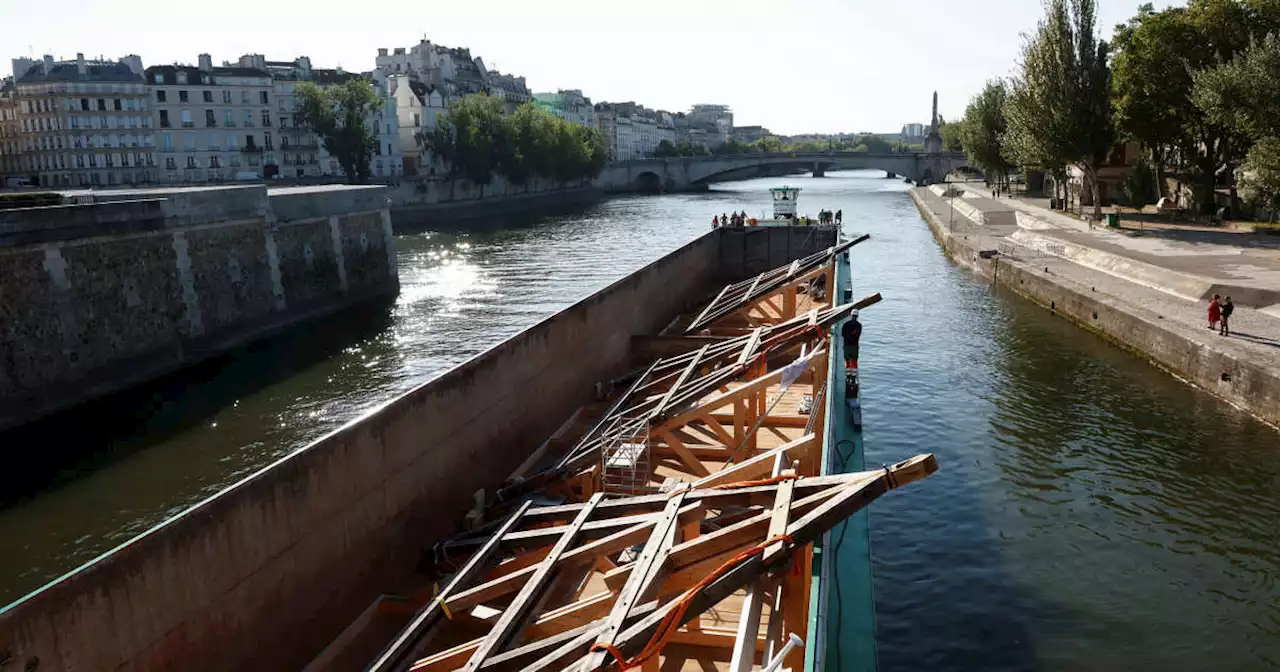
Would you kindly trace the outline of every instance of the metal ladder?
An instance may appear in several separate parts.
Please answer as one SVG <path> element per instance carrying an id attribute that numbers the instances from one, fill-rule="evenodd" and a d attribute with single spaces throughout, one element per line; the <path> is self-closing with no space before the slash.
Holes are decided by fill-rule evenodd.
<path id="1" fill-rule="evenodd" d="M 607 494 L 632 495 L 657 491 L 650 483 L 651 471 L 649 443 L 649 422 L 647 417 L 628 417 L 618 416 L 602 431 L 602 490 Z"/>

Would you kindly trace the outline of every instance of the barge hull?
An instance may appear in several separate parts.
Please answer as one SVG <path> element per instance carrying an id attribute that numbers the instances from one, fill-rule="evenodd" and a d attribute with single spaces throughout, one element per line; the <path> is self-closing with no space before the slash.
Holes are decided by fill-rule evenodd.
<path id="1" fill-rule="evenodd" d="M 739 279 L 834 245 L 834 228 L 714 230 L 463 364 L 251 476 L 0 611 L 0 648 L 21 666 L 36 661 L 43 670 L 98 669 L 145 670 L 300 669 L 389 586 L 409 582 L 419 564 L 422 550 L 456 532 L 477 491 L 496 486 L 577 408 L 589 402 L 593 387 L 628 370 L 632 336 L 657 333 L 666 319 L 696 303 L 724 279 Z"/>

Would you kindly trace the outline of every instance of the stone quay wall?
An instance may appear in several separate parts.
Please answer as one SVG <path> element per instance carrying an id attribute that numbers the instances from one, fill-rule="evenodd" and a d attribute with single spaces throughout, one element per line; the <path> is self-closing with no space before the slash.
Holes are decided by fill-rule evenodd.
<path id="1" fill-rule="evenodd" d="M 1181 327 L 1142 307 L 1096 292 L 1067 278 L 1047 273 L 1032 265 L 996 255 L 986 258 L 971 240 L 947 233 L 947 225 L 913 189 L 911 195 L 938 242 L 954 261 L 1015 292 L 1140 356 L 1186 381 L 1274 425 L 1280 424 L 1280 372 L 1252 361 L 1205 345 Z"/>
<path id="2" fill-rule="evenodd" d="M 89 399 L 139 384 L 288 327 L 365 301 L 397 294 L 398 280 L 389 213 L 384 187 L 326 187 L 273 190 L 260 186 L 241 187 L 129 190 L 72 194 L 72 205 L 0 211 L 0 428 L 12 426 Z"/>

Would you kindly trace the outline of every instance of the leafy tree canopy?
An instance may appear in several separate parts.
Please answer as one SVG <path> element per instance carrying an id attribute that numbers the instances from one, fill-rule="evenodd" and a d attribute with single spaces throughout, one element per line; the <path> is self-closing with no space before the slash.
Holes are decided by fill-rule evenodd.
<path id="1" fill-rule="evenodd" d="M 378 115 L 383 104 L 369 81 L 362 78 L 352 78 L 339 85 L 322 88 L 310 82 L 300 82 L 296 88 L 297 105 L 294 113 L 297 121 L 319 137 L 325 150 L 336 159 L 350 182 L 359 183 L 368 180 L 371 157 L 377 145 L 376 127 L 370 128 L 368 118 Z"/>

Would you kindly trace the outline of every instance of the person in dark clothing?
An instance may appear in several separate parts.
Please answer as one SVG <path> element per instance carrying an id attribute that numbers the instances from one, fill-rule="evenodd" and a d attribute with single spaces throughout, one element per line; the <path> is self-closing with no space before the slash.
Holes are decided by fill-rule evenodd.
<path id="1" fill-rule="evenodd" d="M 1227 296 L 1221 306 L 1221 310 L 1220 335 L 1226 336 L 1230 336 L 1229 320 L 1234 310 L 1234 305 L 1230 296 Z"/>
<path id="2" fill-rule="evenodd" d="M 843 343 L 846 369 L 856 369 L 858 366 L 859 344 L 860 338 L 862 331 L 862 326 L 856 313 L 841 327 L 841 332 Z"/>
<path id="3" fill-rule="evenodd" d="M 835 214 L 835 224 L 842 224 L 842 210 L 837 210 Z"/>

